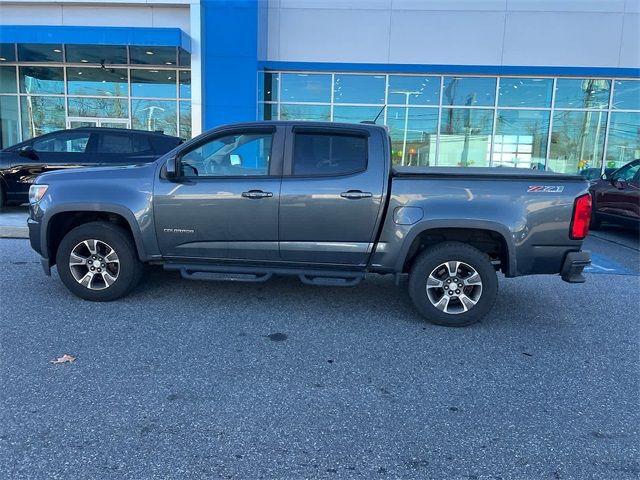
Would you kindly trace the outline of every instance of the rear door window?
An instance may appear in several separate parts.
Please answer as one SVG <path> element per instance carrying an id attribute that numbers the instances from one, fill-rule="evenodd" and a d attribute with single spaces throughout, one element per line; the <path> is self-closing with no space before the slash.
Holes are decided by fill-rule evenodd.
<path id="1" fill-rule="evenodd" d="M 341 134 L 321 133 L 296 133 L 294 142 L 293 171 L 293 176 L 335 176 L 352 174 L 366 170 L 367 164 L 367 140 L 365 136 Z"/>
<path id="2" fill-rule="evenodd" d="M 136 155 L 151 155 L 154 153 L 151 147 L 148 136 L 138 134 L 111 132 L 104 132 L 99 134 L 99 140 L 97 148 L 97 153 L 101 154 Z"/>
<path id="3" fill-rule="evenodd" d="M 67 132 L 36 140 L 34 141 L 32 146 L 36 152 L 75 153 L 85 153 L 92 133 L 86 132 Z"/>

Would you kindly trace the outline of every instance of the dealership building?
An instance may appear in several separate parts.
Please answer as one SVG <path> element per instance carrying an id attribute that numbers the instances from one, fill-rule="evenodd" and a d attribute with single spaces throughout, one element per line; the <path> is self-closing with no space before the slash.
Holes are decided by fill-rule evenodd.
<path id="1" fill-rule="evenodd" d="M 3 0 L 0 5 L 0 139 L 2 148 L 53 130 L 83 126 L 100 126 L 153 130 L 188 138 L 225 123 L 266 119 L 350 122 L 372 121 L 389 126 L 394 163 L 415 166 L 511 166 L 567 172 L 598 172 L 640 157 L 640 0 L 56 0 Z"/>

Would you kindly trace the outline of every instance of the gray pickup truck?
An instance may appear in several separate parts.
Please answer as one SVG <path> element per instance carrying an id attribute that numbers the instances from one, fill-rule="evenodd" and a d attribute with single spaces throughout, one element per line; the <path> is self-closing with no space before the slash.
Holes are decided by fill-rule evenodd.
<path id="1" fill-rule="evenodd" d="M 386 129 L 377 125 L 297 122 L 262 122 L 224 126 L 192 139 L 149 165 L 58 171 L 40 175 L 30 190 L 30 244 L 40 255 L 47 275 L 55 263 L 62 281 L 72 293 L 87 300 L 110 301 L 128 294 L 142 278 L 144 264 L 160 264 L 190 279 L 266 282 L 273 274 L 295 275 L 309 285 L 353 286 L 370 273 L 408 276 L 408 290 L 417 310 L 431 322 L 449 326 L 466 326 L 478 320 L 492 308 L 498 288 L 497 270 L 509 277 L 536 274 L 559 274 L 565 282 L 583 283 L 582 269 L 590 263 L 590 254 L 580 249 L 587 233 L 591 207 L 588 184 L 582 177 L 510 168 L 392 167 L 390 138 Z"/>

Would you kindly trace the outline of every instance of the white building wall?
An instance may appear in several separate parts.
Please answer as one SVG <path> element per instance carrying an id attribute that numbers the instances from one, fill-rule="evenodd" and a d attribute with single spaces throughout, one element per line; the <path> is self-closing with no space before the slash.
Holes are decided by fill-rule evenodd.
<path id="1" fill-rule="evenodd" d="M 267 52 L 267 59 L 271 61 L 477 65 L 609 67 L 640 68 L 640 0 L 269 0 Z"/>
<path id="2" fill-rule="evenodd" d="M 191 24 L 189 2 L 181 0 L 148 2 L 143 0 L 131 0 L 123 2 L 117 0 L 108 2 L 87 0 L 71 2 L 67 1 L 45 2 L 29 0 L 0 1 L 0 29 L 2 24 L 7 25 L 60 25 L 83 26 L 145 27 L 178 28 L 189 34 L 191 30 Z"/>

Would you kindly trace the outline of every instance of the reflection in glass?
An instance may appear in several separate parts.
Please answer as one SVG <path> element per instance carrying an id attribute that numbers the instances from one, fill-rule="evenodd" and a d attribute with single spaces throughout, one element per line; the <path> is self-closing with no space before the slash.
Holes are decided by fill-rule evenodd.
<path id="1" fill-rule="evenodd" d="M 65 45 L 66 55 L 66 62 L 71 63 L 89 63 L 106 65 L 123 64 L 127 64 L 127 46 L 105 45 Z"/>
<path id="2" fill-rule="evenodd" d="M 27 62 L 63 62 L 62 45 L 58 44 L 17 44 L 18 56 L 18 61 Z"/>
<path id="3" fill-rule="evenodd" d="M 188 52 L 179 47 L 178 49 L 179 65 L 185 67 L 190 67 L 191 65 L 191 54 Z"/>
<path id="4" fill-rule="evenodd" d="M 588 168 L 600 168 L 602 159 L 604 139 L 607 119 L 607 113 L 602 111 L 555 111 L 553 118 L 550 152 L 550 157 L 547 163 L 547 169 L 557 172 L 568 173 L 575 173 Z"/>
<path id="5" fill-rule="evenodd" d="M 177 101 L 149 100 L 142 100 L 132 99 L 132 128 L 153 131 L 159 131 L 169 135 L 176 135 L 177 131 Z"/>
<path id="6" fill-rule="evenodd" d="M 20 83 L 20 91 L 23 93 L 29 93 L 64 94 L 64 76 L 62 68 L 44 67 L 20 67 L 19 71 Z"/>
<path id="7" fill-rule="evenodd" d="M 16 58 L 15 57 L 15 43 L 0 43 L 0 62 L 14 62 Z"/>
<path id="8" fill-rule="evenodd" d="M 258 103 L 258 120 L 277 120 L 277 104 L 263 103 Z"/>
<path id="9" fill-rule="evenodd" d="M 128 100 L 125 98 L 100 98 L 78 97 L 69 97 L 68 102 L 68 115 L 72 117 L 128 118 Z"/>
<path id="10" fill-rule="evenodd" d="M 496 85 L 496 78 L 492 77 L 444 77 L 442 105 L 472 106 L 494 106 Z"/>
<path id="11" fill-rule="evenodd" d="M 155 46 L 151 47 L 139 46 L 129 46 L 130 56 L 130 60 L 131 64 L 158 65 L 176 65 L 177 59 L 177 49 L 174 47 L 159 47 Z"/>
<path id="12" fill-rule="evenodd" d="M 272 101 L 277 101 L 278 97 L 278 73 L 273 73 L 265 72 L 259 75 L 258 92 L 258 97 L 259 101 L 263 101 L 267 102 Z"/>
<path id="13" fill-rule="evenodd" d="M 492 157 L 492 166 L 502 166 L 528 168 L 544 170 L 546 155 L 550 112 L 542 110 L 498 110 Z"/>
<path id="14" fill-rule="evenodd" d="M 170 98 L 175 98 L 177 93 L 176 87 L 177 83 L 175 70 L 131 70 L 131 91 L 133 97 Z"/>
<path id="15" fill-rule="evenodd" d="M 179 137 L 187 140 L 192 137 L 191 116 L 191 101 L 179 101 L 179 122 L 180 126 Z"/>
<path id="16" fill-rule="evenodd" d="M 438 105 L 440 92 L 440 77 L 434 76 L 419 76 L 397 75 L 389 75 L 388 99 L 387 104 L 412 105 Z"/>
<path id="17" fill-rule="evenodd" d="M 629 109 L 640 110 L 640 80 L 615 80 L 612 109 Z"/>
<path id="18" fill-rule="evenodd" d="M 553 79 L 517 78 L 512 78 L 504 77 L 500 79 L 498 105 L 505 107 L 544 107 L 549 108 L 551 104 L 553 84 Z"/>
<path id="19" fill-rule="evenodd" d="M 475 109 L 442 109 L 440 141 L 437 164 L 439 165 L 469 167 L 489 166 L 489 155 L 491 143 L 491 135 L 493 124 L 493 110 Z"/>
<path id="20" fill-rule="evenodd" d="M 613 112 L 609 127 L 609 135 L 607 147 L 606 164 L 607 168 L 617 168 L 622 166 L 632 160 L 640 158 L 640 112 Z"/>
<path id="21" fill-rule="evenodd" d="M 418 108 L 388 107 L 387 112 L 387 123 L 392 141 L 392 160 L 394 164 L 417 166 L 435 165 L 437 127 L 438 123 L 438 110 L 429 108 Z"/>
<path id="22" fill-rule="evenodd" d="M 0 93 L 17 93 L 16 70 L 15 66 L 0 66 Z"/>
<path id="23" fill-rule="evenodd" d="M 599 79 L 568 79 L 560 78 L 556 81 L 555 108 L 570 108 L 581 109 L 585 108 L 604 109 L 608 108 L 609 98 L 609 92 L 611 84 L 611 80 Z"/>
<path id="24" fill-rule="evenodd" d="M 191 71 L 179 71 L 179 94 L 180 98 L 191 98 Z"/>
<path id="25" fill-rule="evenodd" d="M 18 108 L 18 96 L 0 96 L 0 149 L 3 149 L 19 142 Z"/>
<path id="26" fill-rule="evenodd" d="M 327 105 L 305 105 L 281 104 L 280 109 L 280 120 L 298 120 L 321 121 L 330 121 L 330 107 Z"/>
<path id="27" fill-rule="evenodd" d="M 334 106 L 333 117 L 333 121 L 335 122 L 358 123 L 364 121 L 372 121 L 376 118 L 383 108 L 382 106 Z M 382 125 L 384 112 L 382 112 L 378 118 L 378 123 Z"/>
<path id="28" fill-rule="evenodd" d="M 27 95 L 20 98 L 21 110 L 21 115 L 23 140 L 65 128 L 65 116 L 64 97 L 56 97 Z"/>
<path id="29" fill-rule="evenodd" d="M 385 100 L 385 91 L 386 77 L 383 75 L 359 75 L 340 74 L 335 75 L 334 86 L 334 103 L 357 103 L 384 104 Z"/>
<path id="30" fill-rule="evenodd" d="M 325 74 L 299 74 L 295 73 L 289 74 L 283 73 L 281 76 L 281 89 L 282 101 L 297 102 L 330 102 L 331 98 L 331 75 Z"/>
<path id="31" fill-rule="evenodd" d="M 69 95 L 85 95 L 108 96 L 128 96 L 128 74 L 126 69 L 105 69 L 99 68 L 69 67 L 67 70 L 67 87 Z"/>

